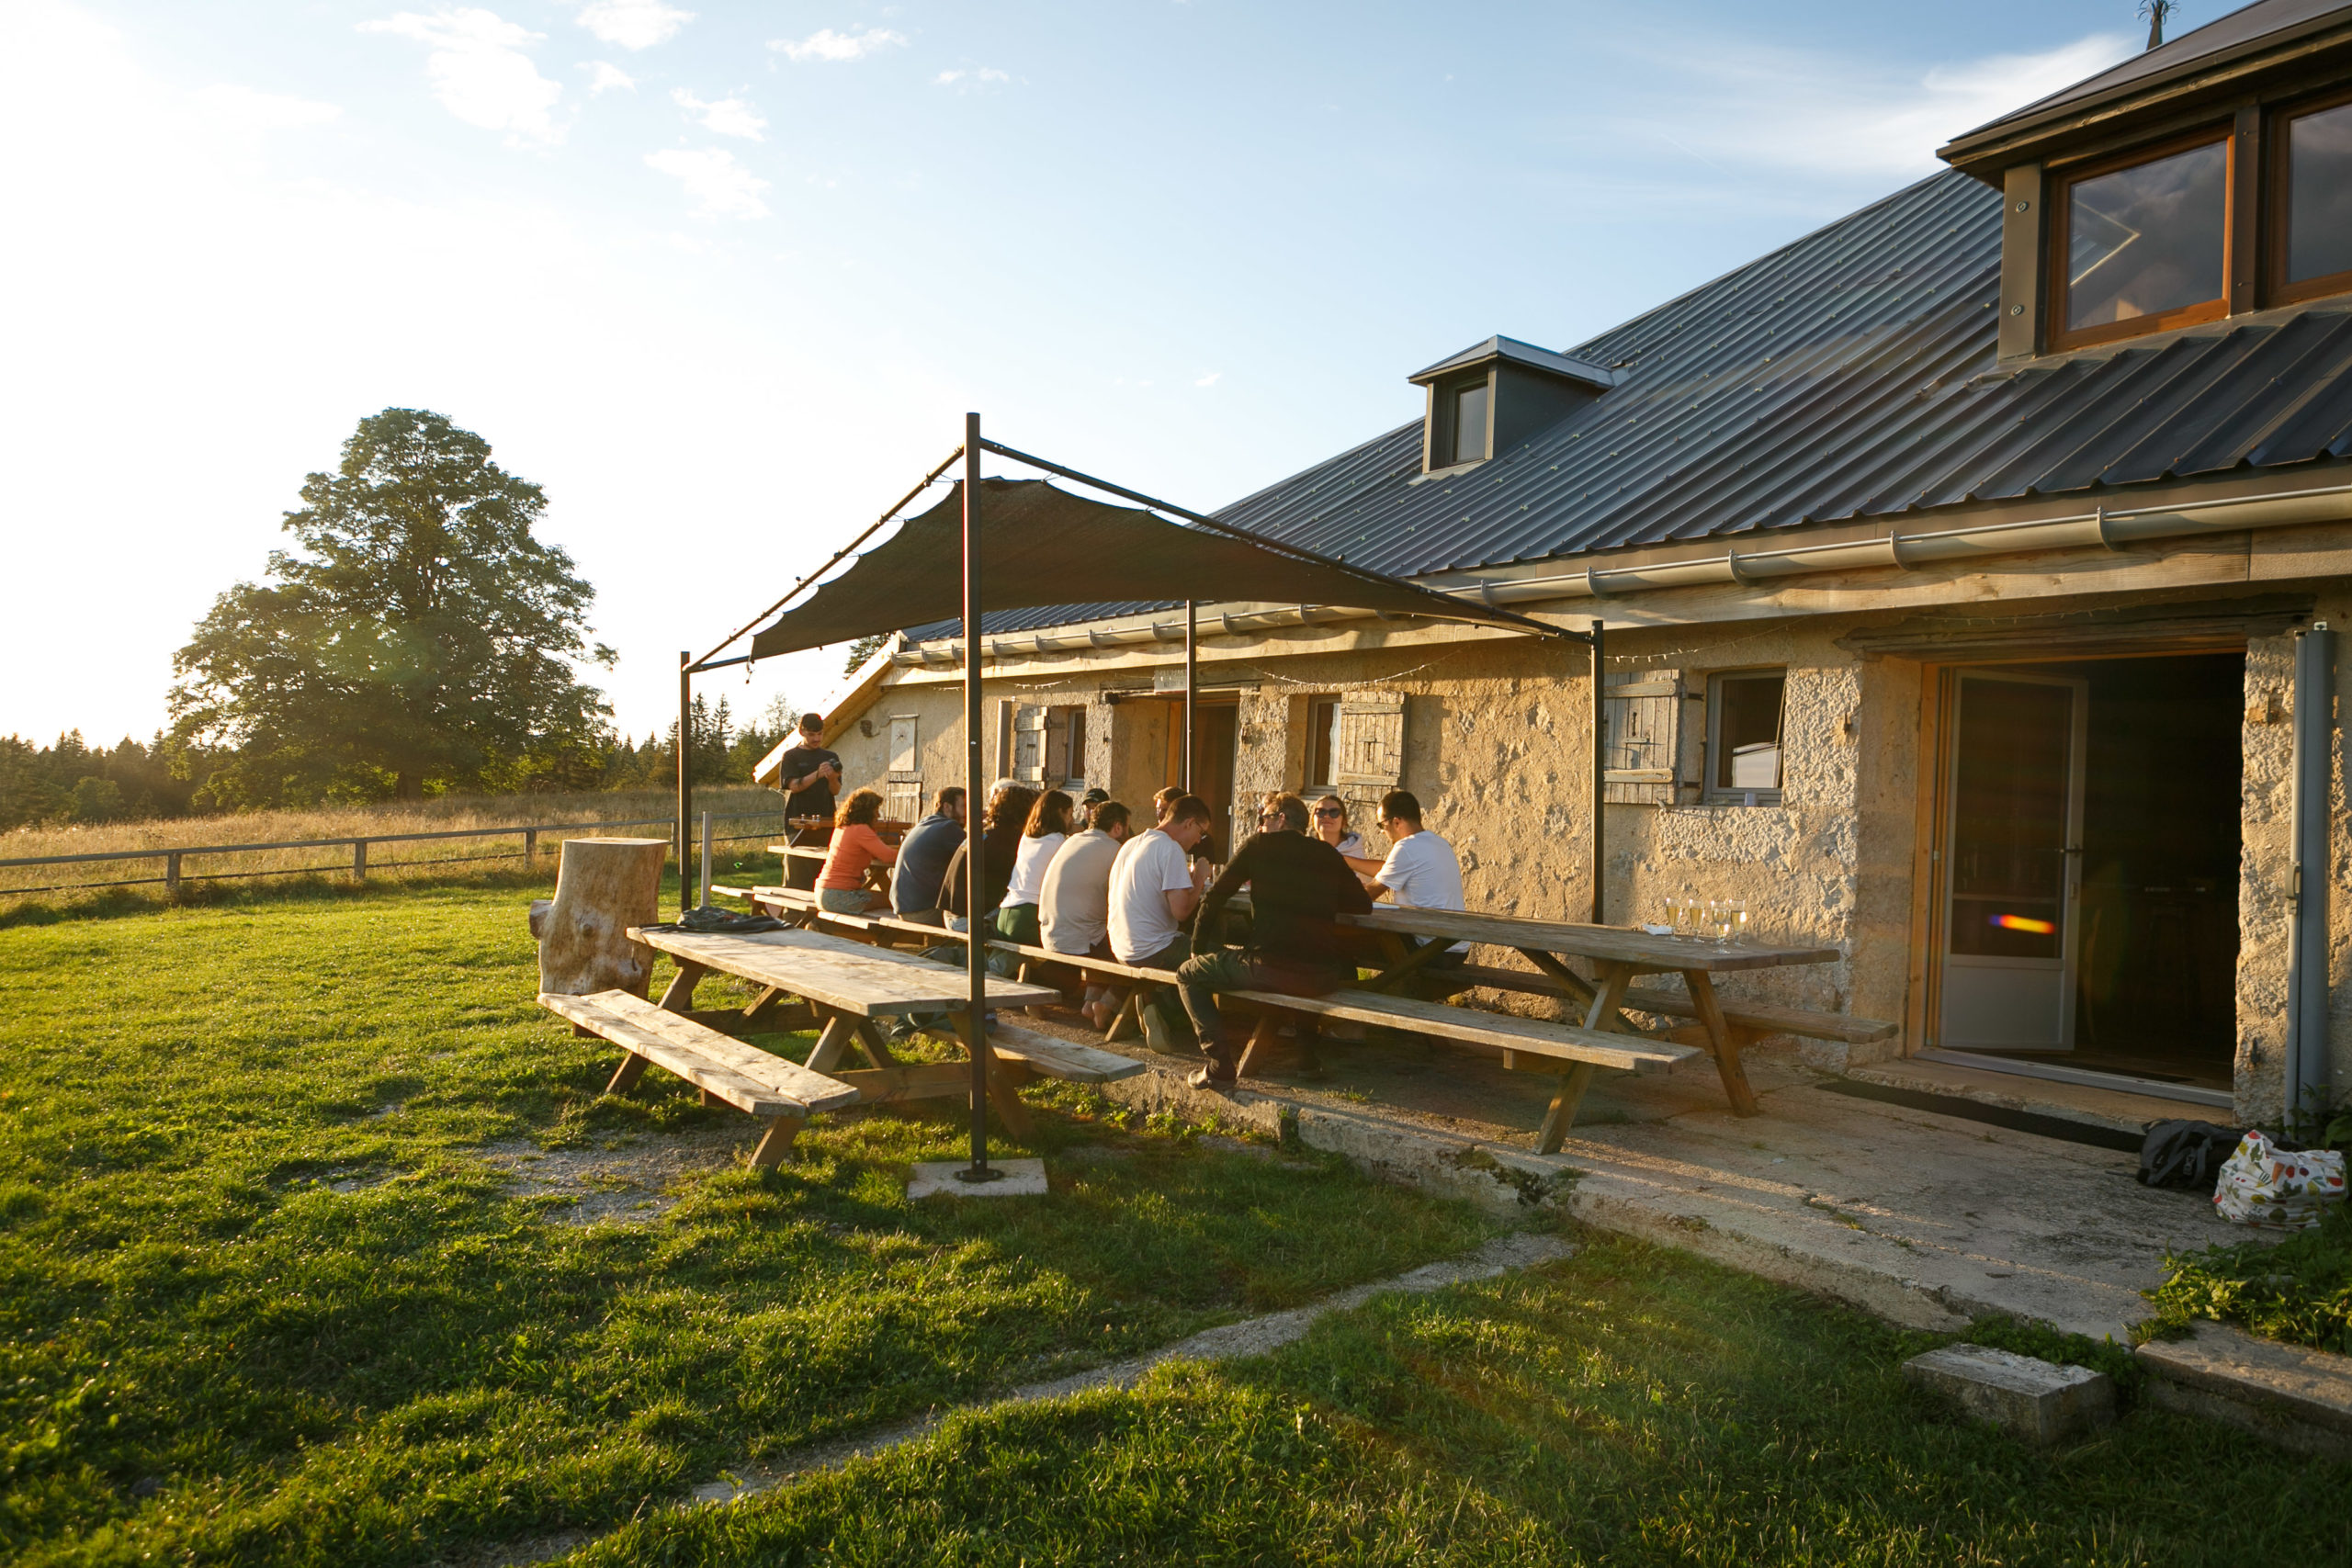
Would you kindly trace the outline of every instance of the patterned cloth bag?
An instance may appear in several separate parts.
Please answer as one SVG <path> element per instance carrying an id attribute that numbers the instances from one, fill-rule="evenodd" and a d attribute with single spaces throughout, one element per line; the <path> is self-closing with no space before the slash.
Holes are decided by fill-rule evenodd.
<path id="1" fill-rule="evenodd" d="M 2346 1190 L 2346 1156 L 2334 1150 L 2281 1151 L 2259 1130 L 2247 1132 L 2221 1170 L 2213 1201 L 2222 1218 L 2243 1224 L 2292 1230 L 2313 1228 L 2321 1224 L 2323 1205 L 2343 1200 Z"/>

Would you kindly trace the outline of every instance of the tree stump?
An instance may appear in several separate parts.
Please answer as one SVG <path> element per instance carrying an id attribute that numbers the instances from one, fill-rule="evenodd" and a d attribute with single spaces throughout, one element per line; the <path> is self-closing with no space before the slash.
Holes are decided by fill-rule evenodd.
<path id="1" fill-rule="evenodd" d="M 670 846 L 667 840 L 635 838 L 566 839 L 562 843 L 555 899 L 543 912 L 534 909 L 533 929 L 540 938 L 540 992 L 581 996 L 615 988 L 647 997 L 655 950 L 628 938 L 627 929 L 658 922 L 661 879 Z"/>

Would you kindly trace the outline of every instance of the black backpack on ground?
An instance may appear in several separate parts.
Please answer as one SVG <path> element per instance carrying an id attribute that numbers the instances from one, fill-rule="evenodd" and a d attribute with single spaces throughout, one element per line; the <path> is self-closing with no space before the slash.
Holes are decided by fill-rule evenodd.
<path id="1" fill-rule="evenodd" d="M 2137 1179 L 2143 1185 L 2211 1190 L 2217 1181 L 2219 1169 L 2244 1135 L 2243 1131 L 2199 1120 L 2171 1120 L 2149 1125 L 2142 1149 Z"/>

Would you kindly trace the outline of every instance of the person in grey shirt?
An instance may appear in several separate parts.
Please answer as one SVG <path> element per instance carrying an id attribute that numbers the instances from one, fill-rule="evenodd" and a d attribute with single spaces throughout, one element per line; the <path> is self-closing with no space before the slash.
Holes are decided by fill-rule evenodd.
<path id="1" fill-rule="evenodd" d="M 936 912 L 941 908 L 944 874 L 951 859 L 965 840 L 966 791 L 955 786 L 939 791 L 933 812 L 910 829 L 900 846 L 891 886 L 892 911 L 905 919 Z"/>

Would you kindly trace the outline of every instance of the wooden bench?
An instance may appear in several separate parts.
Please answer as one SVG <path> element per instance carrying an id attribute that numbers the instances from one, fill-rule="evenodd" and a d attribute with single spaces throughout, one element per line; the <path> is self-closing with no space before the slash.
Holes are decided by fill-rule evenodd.
<path id="1" fill-rule="evenodd" d="M 1105 1044 L 1118 1042 L 1130 1027 L 1141 1032 L 1140 1009 L 1144 994 L 1158 987 L 1175 984 L 1175 972 L 1127 964 L 1113 959 L 1085 954 L 1072 954 L 997 938 L 987 944 L 993 950 L 1009 953 L 1021 958 L 1020 976 L 1026 979 L 1033 965 L 1062 964 L 1076 969 L 1082 975 L 1106 982 L 1109 987 L 1123 992 L 1121 1003 L 1103 1036 Z"/>
<path id="2" fill-rule="evenodd" d="M 1722 998 L 1722 1013 L 1726 1023 L 1757 1036 L 1781 1033 L 1860 1044 L 1889 1038 L 1899 1032 L 1897 1023 L 1796 1008 Z M 1589 1001 L 1590 994 L 1542 973 L 1495 966 L 1464 964 L 1449 970 L 1424 971 L 1432 977 L 1459 981 L 1464 988 L 1477 987 Z M 1684 995 L 1634 986 L 1626 990 L 1623 1005 L 1631 1010 L 1696 1021 L 1702 1016 L 1696 1004 Z"/>
<path id="3" fill-rule="evenodd" d="M 1555 1021 L 1486 1012 L 1385 993 L 1343 988 L 1318 998 L 1250 990 L 1220 992 L 1219 1000 L 1238 1002 L 1260 1010 L 1260 1020 L 1237 1066 L 1237 1075 L 1246 1073 L 1255 1055 L 1272 1040 L 1278 1019 L 1285 1012 L 1405 1029 L 1460 1044 L 1498 1052 L 1506 1070 L 1532 1070 L 1521 1058 L 1538 1057 L 1566 1066 L 1537 1134 L 1537 1150 L 1555 1154 L 1598 1068 L 1628 1071 L 1657 1070 L 1700 1054 L 1700 1047 L 1651 1035 L 1600 1031 Z"/>
<path id="4" fill-rule="evenodd" d="M 707 1104 L 724 1103 L 767 1121 L 767 1128 L 753 1154 L 753 1164 L 773 1168 L 789 1151 L 797 1134 L 811 1113 L 854 1104 L 861 1097 L 857 1088 L 777 1056 L 624 990 L 609 990 L 587 996 L 540 994 L 540 1004 L 574 1025 L 620 1046 L 628 1053 L 608 1084 L 606 1093 L 622 1093 L 634 1085 L 649 1064 L 657 1065 L 695 1085 Z"/>

